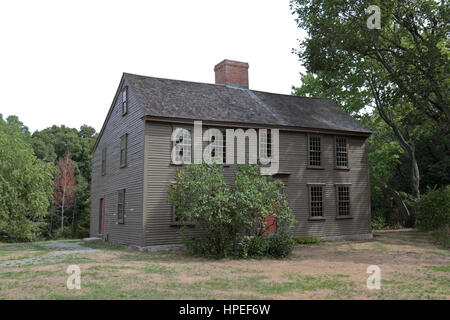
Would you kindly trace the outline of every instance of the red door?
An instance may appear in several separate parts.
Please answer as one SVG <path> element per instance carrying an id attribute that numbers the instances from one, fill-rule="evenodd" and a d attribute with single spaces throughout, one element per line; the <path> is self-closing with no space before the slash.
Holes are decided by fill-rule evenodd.
<path id="1" fill-rule="evenodd" d="M 99 221 L 99 234 L 102 235 L 103 233 L 103 229 L 104 211 L 104 200 L 102 197 L 100 200 L 100 204 Z"/>

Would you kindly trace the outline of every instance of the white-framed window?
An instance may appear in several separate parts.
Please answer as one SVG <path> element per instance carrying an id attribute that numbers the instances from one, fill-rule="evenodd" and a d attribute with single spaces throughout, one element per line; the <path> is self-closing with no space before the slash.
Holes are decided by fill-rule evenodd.
<path id="1" fill-rule="evenodd" d="M 122 89 L 121 94 L 121 99 L 122 115 L 123 115 L 127 114 L 128 110 L 128 87 L 126 86 Z"/>
<path id="2" fill-rule="evenodd" d="M 310 217 L 313 218 L 323 218 L 324 213 L 323 210 L 324 184 L 322 183 L 310 183 L 308 184 L 309 196 L 309 203 Z"/>
<path id="3" fill-rule="evenodd" d="M 120 137 L 120 167 L 126 167 L 127 163 L 127 140 L 128 134 L 124 134 L 124 135 Z"/>
<path id="4" fill-rule="evenodd" d="M 118 191 L 118 213 L 117 215 L 119 225 L 124 223 L 125 205 L 125 189 L 123 189 Z"/>
<path id="5" fill-rule="evenodd" d="M 192 160 L 192 143 L 191 134 L 189 130 L 180 127 L 176 127 L 172 134 L 172 153 L 171 155 L 173 164 L 190 164 Z"/>
<path id="6" fill-rule="evenodd" d="M 271 130 L 267 130 L 265 135 L 262 131 L 260 137 L 261 140 L 259 145 L 260 145 L 261 150 L 260 155 L 260 157 L 266 159 L 270 159 L 272 155 L 272 137 Z"/>
<path id="7" fill-rule="evenodd" d="M 336 168 L 348 168 L 348 155 L 347 138 L 343 137 L 336 137 L 335 140 L 335 158 L 336 162 L 335 164 Z"/>
<path id="8" fill-rule="evenodd" d="M 321 136 L 317 135 L 308 135 L 308 166 L 313 168 L 315 167 L 320 168 L 322 167 L 321 156 Z"/>
<path id="9" fill-rule="evenodd" d="M 213 163 L 218 164 L 222 164 L 226 163 L 226 135 L 225 131 L 213 128 L 209 128 L 211 129 L 206 130 L 204 140 L 208 142 L 208 144 L 204 152 L 204 160 Z"/>
<path id="10" fill-rule="evenodd" d="M 106 175 L 106 159 L 107 149 L 105 146 L 102 150 L 101 168 L 101 175 Z"/>
<path id="11" fill-rule="evenodd" d="M 348 184 L 336 184 L 336 201 L 337 217 L 350 217 L 351 215 L 350 194 L 350 185 Z"/>

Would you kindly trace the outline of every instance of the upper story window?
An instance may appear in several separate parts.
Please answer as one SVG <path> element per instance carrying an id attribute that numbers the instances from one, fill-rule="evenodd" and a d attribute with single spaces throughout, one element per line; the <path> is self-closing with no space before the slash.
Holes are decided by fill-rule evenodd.
<path id="1" fill-rule="evenodd" d="M 121 94 L 121 99 L 122 115 L 123 115 L 127 114 L 128 110 L 128 87 L 126 86 L 122 89 Z"/>
<path id="2" fill-rule="evenodd" d="M 318 135 L 308 135 L 308 166 L 311 167 L 321 168 L 322 165 L 321 160 L 321 137 Z"/>
<path id="3" fill-rule="evenodd" d="M 340 217 L 349 217 L 350 215 L 350 186 L 346 185 L 336 185 L 337 210 L 337 216 Z"/>
<path id="4" fill-rule="evenodd" d="M 101 167 L 101 174 L 104 175 L 106 174 L 106 154 L 107 150 L 105 146 L 102 150 L 102 154 Z"/>
<path id="5" fill-rule="evenodd" d="M 212 163 L 222 164 L 226 164 L 226 131 L 213 128 L 206 130 L 205 134 L 208 134 L 209 143 L 205 150 L 209 153 Z"/>
<path id="6" fill-rule="evenodd" d="M 172 150 L 172 162 L 175 164 L 187 164 L 191 163 L 192 150 L 192 146 L 191 135 L 189 130 L 183 128 L 178 127 L 174 131 L 172 135 L 172 144 L 173 142 Z"/>
<path id="7" fill-rule="evenodd" d="M 125 204 L 125 189 L 121 189 L 123 190 L 119 190 L 118 195 L 118 211 L 117 215 L 118 223 L 123 224 L 124 222 Z"/>
<path id="8" fill-rule="evenodd" d="M 260 153 L 262 158 L 268 159 L 271 158 L 272 154 L 272 137 L 271 130 L 267 130 L 267 133 L 265 134 L 260 134 L 260 139 L 261 139 L 260 143 L 261 151 Z"/>
<path id="9" fill-rule="evenodd" d="M 120 141 L 120 165 L 121 167 L 125 167 L 127 164 L 127 138 L 128 134 L 124 134 L 126 135 L 121 136 Z"/>
<path id="10" fill-rule="evenodd" d="M 311 218 L 319 218 L 323 217 L 323 184 L 310 184 L 308 185 L 309 189 L 309 202 L 310 214 Z"/>
<path id="11" fill-rule="evenodd" d="M 343 137 L 336 137 L 335 140 L 335 150 L 336 154 L 335 155 L 335 159 L 336 163 L 335 164 L 336 168 L 348 168 L 348 155 L 347 138 Z"/>

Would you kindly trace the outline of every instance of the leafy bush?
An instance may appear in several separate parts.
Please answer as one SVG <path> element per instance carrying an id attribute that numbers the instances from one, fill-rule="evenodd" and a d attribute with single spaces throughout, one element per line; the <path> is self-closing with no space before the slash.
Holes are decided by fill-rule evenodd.
<path id="1" fill-rule="evenodd" d="M 314 237 L 295 237 L 294 240 L 299 244 L 315 244 L 320 243 L 324 241 L 323 238 L 312 236 Z"/>
<path id="2" fill-rule="evenodd" d="M 272 235 L 268 236 L 269 240 L 268 251 L 268 255 L 275 258 L 282 258 L 287 256 L 296 248 L 296 243 L 291 233 L 286 230 L 277 230 L 277 232 Z"/>
<path id="3" fill-rule="evenodd" d="M 436 230 L 450 225 L 450 185 L 437 189 L 429 189 L 426 193 L 416 200 L 414 204 L 416 219 L 415 223 L 417 228 L 427 231 Z"/>
<path id="4" fill-rule="evenodd" d="M 244 258 L 255 257 L 260 257 L 268 255 L 269 241 L 267 236 L 244 236 L 240 243 L 239 256 Z"/>
<path id="5" fill-rule="evenodd" d="M 450 248 L 450 227 L 447 225 L 446 225 L 434 231 L 432 234 L 437 244 L 438 244 L 446 248 Z"/>
<path id="6" fill-rule="evenodd" d="M 174 183 L 169 185 L 169 196 L 168 201 L 176 207 L 176 214 L 181 225 L 180 231 L 184 243 L 191 253 L 209 257 L 241 256 L 259 256 L 264 255 L 285 256 L 286 252 L 290 252 L 289 237 L 277 229 L 290 227 L 296 222 L 285 197 L 280 191 L 283 182 L 274 181 L 269 177 L 260 175 L 258 165 L 240 165 L 236 174 L 233 188 L 226 184 L 222 172 L 223 166 L 204 163 L 186 166 L 177 172 Z M 265 220 L 268 216 L 272 216 L 276 219 L 277 230 L 272 237 L 265 234 L 266 224 Z M 200 234 L 191 232 L 191 228 L 184 227 L 189 223 L 195 222 L 202 231 Z M 273 243 L 277 242 L 287 247 L 279 249 L 281 253 L 277 253 Z M 265 249 L 265 241 L 268 241 L 267 247 L 272 249 Z"/>
<path id="7" fill-rule="evenodd" d="M 268 256 L 276 258 L 282 258 L 287 256 L 294 250 L 296 246 L 296 242 L 293 237 L 291 233 L 285 230 L 279 230 L 271 235 L 244 236 L 240 243 L 240 247 L 239 256 L 245 258 L 251 258 Z"/>
<path id="8" fill-rule="evenodd" d="M 371 223 L 372 229 L 378 230 L 381 229 L 385 228 L 387 224 L 385 217 L 380 215 L 376 215 L 371 218 Z"/>
<path id="9" fill-rule="evenodd" d="M 44 224 L 44 219 L 47 213 L 53 185 L 52 179 L 53 169 L 52 165 L 37 159 L 29 142 L 30 136 L 24 133 L 24 129 L 14 124 L 18 121 L 13 117 L 8 117 L 6 123 L 0 115 L 0 240 L 12 240 L 16 241 L 31 240 L 38 236 Z"/>

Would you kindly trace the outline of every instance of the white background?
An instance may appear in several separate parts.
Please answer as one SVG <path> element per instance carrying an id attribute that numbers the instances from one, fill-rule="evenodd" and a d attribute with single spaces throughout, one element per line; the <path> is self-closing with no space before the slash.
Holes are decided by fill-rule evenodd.
<path id="1" fill-rule="evenodd" d="M 46 0 L 32 1 L 18 0 L 10 1 L 0 0 L 0 111 L 4 119 L 11 114 L 17 115 L 32 131 L 45 128 L 54 124 L 79 128 L 83 123 L 92 126 L 99 131 L 109 108 L 123 72 L 166 78 L 214 83 L 214 65 L 226 58 L 250 63 L 249 79 L 250 89 L 280 93 L 290 94 L 292 85 L 299 86 L 301 66 L 296 55 L 291 53 L 292 48 L 298 48 L 298 40 L 306 35 L 297 27 L 289 8 L 289 0 L 266 1 L 222 0 L 194 1 L 94 0 L 86 1 Z"/>

